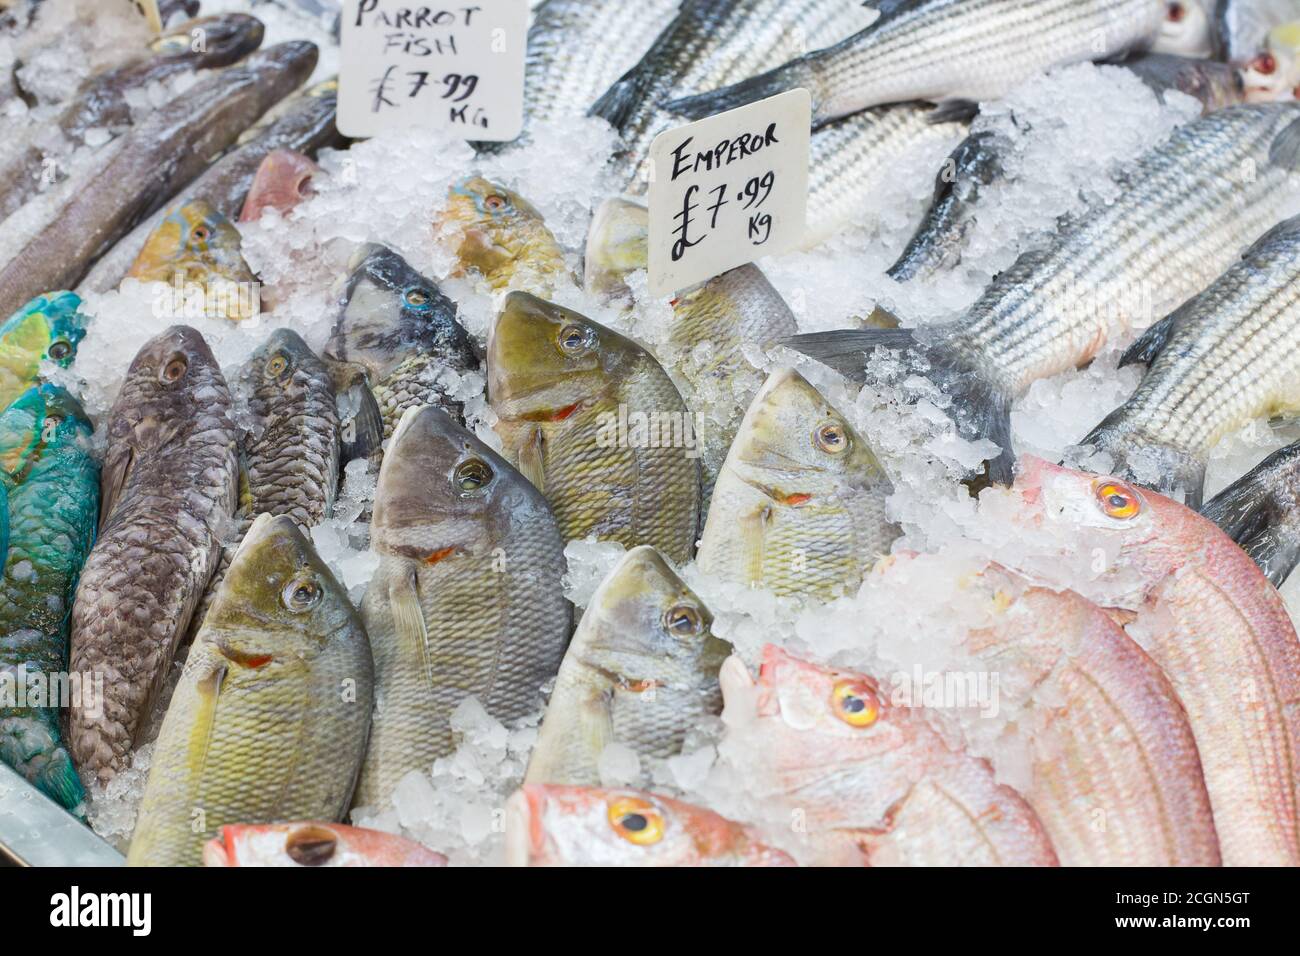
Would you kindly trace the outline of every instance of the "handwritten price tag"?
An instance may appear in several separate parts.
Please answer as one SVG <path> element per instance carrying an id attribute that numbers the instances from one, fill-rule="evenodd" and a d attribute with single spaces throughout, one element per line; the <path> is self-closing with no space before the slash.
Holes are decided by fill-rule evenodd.
<path id="1" fill-rule="evenodd" d="M 650 148 L 648 273 L 652 295 L 666 296 L 765 255 L 784 252 L 800 243 L 805 229 L 811 110 L 810 93 L 800 88 L 659 134 Z"/>
<path id="2" fill-rule="evenodd" d="M 439 128 L 471 141 L 509 141 L 522 131 L 524 71 L 529 0 L 464 0 L 443 5 L 414 5 L 393 0 L 348 0 L 342 16 L 338 127 L 346 137 L 370 137 L 388 128 Z"/>

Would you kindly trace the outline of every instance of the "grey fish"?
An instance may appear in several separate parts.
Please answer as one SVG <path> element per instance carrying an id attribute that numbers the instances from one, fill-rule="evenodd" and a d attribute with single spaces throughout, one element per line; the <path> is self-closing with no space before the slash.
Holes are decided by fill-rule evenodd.
<path id="1" fill-rule="evenodd" d="M 459 420 L 462 406 L 446 394 L 455 377 L 480 371 L 477 346 L 458 321 L 456 306 L 433 281 L 420 274 L 395 251 L 380 245 L 365 245 L 354 254 L 342 306 L 323 354 L 335 377 L 343 426 L 346 458 L 371 455 L 391 435 L 407 408 L 437 404 Z"/>
<path id="2" fill-rule="evenodd" d="M 240 13 L 194 20 L 167 31 L 150 43 L 144 57 L 93 77 L 85 82 L 54 122 L 62 134 L 62 146 L 68 151 L 85 144 L 87 133 L 94 128 L 118 135 L 132 124 L 129 94 L 185 73 L 231 65 L 261 45 L 264 29 L 260 21 Z M 11 155 L 0 167 L 0 217 L 7 216 L 38 192 L 38 180 L 47 156 L 57 162 L 57 155 L 51 154 L 35 141 Z M 203 49 L 196 50 L 192 32 L 202 30 L 204 38 Z"/>
<path id="3" fill-rule="evenodd" d="M 562 595 L 563 545 L 553 514 L 541 494 L 507 462 L 439 409 L 427 406 L 406 412 L 383 459 L 371 528 L 371 543 L 380 563 L 366 591 L 361 610 L 375 655 L 377 710 L 355 800 L 360 807 L 386 803 L 400 779 L 413 769 L 428 772 L 436 758 L 449 755 L 454 747 L 450 714 L 467 696 L 473 696 L 498 720 L 511 723 L 539 709 L 541 687 L 557 673 L 571 629 L 571 608 Z"/>
<path id="4" fill-rule="evenodd" d="M 312 43 L 294 41 L 254 52 L 240 64 L 212 74 L 174 102 L 154 112 L 147 120 L 105 147 L 103 162 L 84 179 L 69 180 L 63 187 L 34 202 L 43 204 L 31 226 L 6 237 L 5 246 L 11 256 L 0 273 L 0 313 L 9 314 L 38 293 L 53 288 L 73 288 L 94 259 L 206 168 L 211 158 L 228 146 L 273 104 L 304 82 L 316 65 L 318 51 Z"/>
<path id="5" fill-rule="evenodd" d="M 278 149 L 287 149 L 314 155 L 317 150 L 339 144 L 340 138 L 335 124 L 337 103 L 337 81 L 329 78 L 282 102 L 241 136 L 236 146 L 214 163 L 184 190 L 185 197 L 206 202 L 232 221 L 238 218 L 258 169 L 267 155 Z M 80 292 L 103 292 L 117 288 L 135 261 L 144 245 L 166 214 L 165 206 L 150 215 L 97 260 L 80 285 Z"/>
<path id="6" fill-rule="evenodd" d="M 80 576 L 73 608 L 71 634 L 71 672 L 104 676 L 102 714 L 74 702 L 69 719 L 71 751 L 80 771 L 107 781 L 126 766 L 175 651 L 219 559 L 221 533 L 235 510 L 237 483 L 236 428 L 231 418 L 231 396 L 217 363 L 201 335 L 191 328 L 174 325 L 144 345 L 130 366 L 107 424 L 108 446 L 102 472 L 100 534 Z"/>
<path id="7" fill-rule="evenodd" d="M 1118 65 L 1134 73 L 1163 99 L 1165 92 L 1176 91 L 1191 96 L 1201 102 L 1203 115 L 1225 107 L 1245 102 L 1246 92 L 1241 71 L 1232 65 L 1208 60 L 1164 54 L 1147 53 L 1127 59 Z"/>
<path id="8" fill-rule="evenodd" d="M 1235 261 L 1246 246 L 1278 221 L 1282 209 L 1300 200 L 1300 104 L 1232 106 L 1186 125 L 1129 167 L 1120 178 L 1121 193 L 1112 203 L 1063 222 L 1047 248 L 1024 253 L 1011 268 L 996 276 L 962 320 L 922 330 L 846 330 L 798 336 L 788 341 L 791 346 L 861 382 L 865 374 L 865 357 L 879 347 L 902 350 L 916 372 L 929 378 L 950 398 L 960 433 L 971 440 L 990 439 L 1003 450 L 989 465 L 989 478 L 1000 483 L 1010 479 L 1013 460 L 1009 423 L 1011 402 L 1037 380 L 1087 363 L 1109 339 L 1148 325 L 1206 287 Z"/>
<path id="9" fill-rule="evenodd" d="M 806 54 L 772 70 L 726 87 L 669 102 L 668 110 L 693 120 L 728 110 L 801 86 L 812 94 L 814 126 L 877 105 L 915 100 L 944 101 L 997 99 L 1027 79 L 1051 67 L 1109 57 L 1146 44 L 1156 37 L 1165 18 L 1164 0 L 867 0 L 866 5 L 880 10 L 880 17 L 870 26 L 832 46 Z"/>
<path id="10" fill-rule="evenodd" d="M 672 96 L 716 87 L 743 78 L 811 48 L 842 39 L 867 22 L 867 13 L 849 0 L 685 0 L 674 20 L 664 29 L 638 63 L 617 80 L 591 107 L 590 114 L 606 120 L 619 132 L 624 147 L 616 158 L 620 174 L 629 187 L 643 192 L 645 184 L 636 180 L 637 167 L 646 157 L 651 141 L 662 130 L 680 124 L 663 106 Z"/>
<path id="11" fill-rule="evenodd" d="M 1280 224 L 1256 242 L 1237 263 L 1207 289 L 1149 328 L 1123 355 L 1120 365 L 1144 363 L 1148 370 L 1134 394 L 1087 435 L 1079 444 L 1111 455 L 1110 473 L 1169 495 L 1182 492 L 1189 507 L 1200 508 L 1207 455 L 1223 436 L 1258 417 L 1300 412 L 1300 216 Z"/>
<path id="12" fill-rule="evenodd" d="M 1204 506 L 1201 513 L 1215 523 L 1251 557 L 1274 586 L 1280 588 L 1300 562 L 1300 441 L 1274 453 L 1241 478 L 1223 490 Z"/>
<path id="13" fill-rule="evenodd" d="M 722 702 L 718 674 L 731 646 L 711 634 L 712 614 L 653 548 L 642 546 L 628 552 L 602 582 L 585 610 L 558 673 L 524 782 L 599 786 L 599 762 L 606 745 L 617 743 L 631 748 L 642 760 L 670 758 L 680 753 L 687 732 L 704 717 L 720 713 Z"/>

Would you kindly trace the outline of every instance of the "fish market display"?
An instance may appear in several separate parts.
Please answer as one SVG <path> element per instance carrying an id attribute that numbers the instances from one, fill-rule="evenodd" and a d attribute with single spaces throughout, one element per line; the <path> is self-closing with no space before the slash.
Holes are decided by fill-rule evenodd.
<path id="1" fill-rule="evenodd" d="M 707 810 L 661 796 L 635 791 L 530 784 L 511 797 L 506 809 L 507 856 L 514 866 L 792 866 L 794 862 L 783 852 L 761 842 L 753 831 Z"/>
<path id="2" fill-rule="evenodd" d="M 526 777 L 528 783 L 595 786 L 600 783 L 600 762 L 606 747 L 616 743 L 632 750 L 642 759 L 664 759 L 679 754 L 687 729 L 703 715 L 719 713 L 722 704 L 717 674 L 731 649 L 712 635 L 710 611 L 651 547 L 640 547 L 631 550 L 599 587 L 584 613 L 558 673 Z"/>
<path id="3" fill-rule="evenodd" d="M 77 401 L 62 388 L 48 384 L 29 389 L 0 416 L 0 473 L 6 504 L 7 549 L 0 584 L 0 666 L 21 672 L 21 680 L 35 686 L 37 679 L 49 679 L 67 669 L 68 618 L 80 569 L 94 541 L 98 514 L 99 466 L 90 453 L 91 425 Z M 0 707 L 0 758 L 67 809 L 77 808 L 84 798 L 83 788 L 62 737 L 56 700 L 43 707 Z"/>
<path id="4" fill-rule="evenodd" d="M 102 707 L 72 706 L 69 717 L 71 750 L 80 770 L 106 781 L 129 764 L 131 750 L 160 688 L 171 659 L 219 559 L 221 533 L 235 510 L 237 489 L 236 434 L 227 385 L 207 343 L 190 327 L 174 326 L 152 339 L 133 360 L 110 416 L 101 487 L 100 532 L 79 580 L 71 624 L 71 671 L 105 675 Z"/>
<path id="5" fill-rule="evenodd" d="M 1300 335 L 1300 0 L 526 0 L 496 31 L 495 13 L 363 0 L 387 65 L 355 56 L 356 5 L 333 0 L 0 0 L 0 863 L 242 867 L 689 866 L 1300 866 Z M 690 147 L 691 170 L 649 168 L 651 142 L 697 118 L 732 127 Z M 813 104 L 806 180 L 769 97 L 806 88 Z M 522 101 L 524 123 L 513 142 L 477 141 L 500 111 Z M 374 136 L 340 134 L 339 102 L 373 111 Z"/>
<path id="6" fill-rule="evenodd" d="M 1147 329 L 1121 361 L 1146 363 L 1148 370 L 1136 393 L 1080 442 L 1110 456 L 1110 472 L 1166 493 L 1181 492 L 1191 507 L 1200 507 L 1206 457 L 1210 448 L 1227 433 L 1256 418 L 1300 412 L 1300 365 L 1292 361 L 1300 344 L 1300 220 L 1298 216 L 1275 227 L 1246 252 L 1240 263 L 1173 314 Z"/>
<path id="7" fill-rule="evenodd" d="M 385 833 L 326 822 L 239 824 L 222 826 L 217 837 L 205 844 L 203 851 L 203 865 L 211 867 L 414 867 L 447 865 L 445 857 L 414 842 Z"/>
<path id="8" fill-rule="evenodd" d="M 508 458 L 549 500 L 566 541 L 591 535 L 631 547 L 644 544 L 658 549 L 670 562 L 685 563 L 693 553 L 701 505 L 699 463 L 685 403 L 659 364 L 639 345 L 579 314 L 525 293 L 510 293 L 493 329 L 488 358 L 489 395 L 499 419 L 497 426 Z"/>
<path id="9" fill-rule="evenodd" d="M 188 658 L 162 726 L 127 865 L 198 865 L 206 843 L 225 826 L 241 822 L 255 824 L 297 819 L 341 820 L 347 808 L 366 743 L 373 702 L 373 664 L 365 630 L 348 598 L 291 518 L 263 515 L 254 523 L 239 550 Z"/>
<path id="10" fill-rule="evenodd" d="M 541 686 L 556 675 L 570 633 L 571 611 L 560 584 L 563 545 L 550 510 L 538 491 L 497 454 L 435 407 L 409 409 L 395 432 L 380 473 L 372 529 L 372 546 L 381 559 L 360 607 L 375 655 L 377 711 L 355 798 L 359 807 L 387 800 L 406 773 L 425 769 L 454 750 L 450 714 L 467 696 L 474 695 L 499 720 L 515 719 L 537 710 Z"/>

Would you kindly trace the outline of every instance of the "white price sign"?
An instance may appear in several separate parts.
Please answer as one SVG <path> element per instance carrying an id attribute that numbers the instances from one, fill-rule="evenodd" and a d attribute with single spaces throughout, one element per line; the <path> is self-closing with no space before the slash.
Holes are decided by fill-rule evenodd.
<path id="1" fill-rule="evenodd" d="M 442 129 L 465 139 L 479 141 L 509 141 L 519 136 L 523 125 L 523 90 L 529 9 L 528 0 L 482 0 L 442 5 L 414 5 L 393 0 L 348 0 L 342 16 L 338 127 L 344 135 L 355 138 L 374 136 L 385 129 L 419 127 Z"/>
<path id="2" fill-rule="evenodd" d="M 761 257 L 784 252 L 798 245 L 803 238 L 806 216 L 811 110 L 810 93 L 800 88 L 661 133 L 652 143 L 650 153 L 648 273 L 651 295 L 669 295 Z"/>

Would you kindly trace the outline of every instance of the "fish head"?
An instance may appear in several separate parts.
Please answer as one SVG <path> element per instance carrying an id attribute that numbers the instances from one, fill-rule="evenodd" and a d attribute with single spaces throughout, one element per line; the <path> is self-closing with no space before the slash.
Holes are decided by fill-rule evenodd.
<path id="1" fill-rule="evenodd" d="M 377 547 L 429 566 L 461 554 L 487 555 L 505 540 L 511 524 L 548 507 L 540 494 L 504 459 L 439 408 L 424 406 L 407 410 L 397 427 L 382 461 L 372 521 L 372 537 Z"/>
<path id="2" fill-rule="evenodd" d="M 514 866 L 606 865 L 611 866 L 691 866 L 714 865 L 772 866 L 794 865 L 786 854 L 759 843 L 748 828 L 698 807 L 657 795 L 634 790 L 593 788 L 557 785 L 526 785 L 508 799 L 505 812 L 506 858 Z"/>
<path id="3" fill-rule="evenodd" d="M 224 382 L 218 362 L 201 334 L 190 326 L 177 325 L 170 327 L 145 343 L 137 353 L 128 369 L 114 407 L 111 439 L 124 437 L 124 432 L 134 432 L 133 444 L 140 452 L 160 444 L 177 431 L 178 424 L 191 416 L 210 388 Z"/>
<path id="4" fill-rule="evenodd" d="M 1300 20 L 1276 27 L 1269 32 L 1264 49 L 1242 66 L 1247 102 L 1269 102 L 1293 100 L 1300 89 Z"/>
<path id="5" fill-rule="evenodd" d="M 715 678 L 731 647 L 712 634 L 712 614 L 652 546 L 640 546 L 629 551 L 598 587 L 581 620 L 581 659 L 584 664 L 613 677 L 621 688 L 637 693 L 661 685 L 690 688 L 698 684 L 702 675 Z"/>
<path id="6" fill-rule="evenodd" d="M 287 403 L 294 405 L 320 383 L 328 381 L 328 373 L 324 365 L 298 333 L 286 328 L 276 329 L 251 355 L 245 374 L 253 399 L 254 412 L 260 417 L 266 409 Z"/>
<path id="7" fill-rule="evenodd" d="M 1166 12 L 1153 47 L 1159 52 L 1191 57 L 1209 57 L 1213 48 L 1213 31 L 1211 14 L 1206 4 L 1214 0 L 1170 0 L 1166 4 Z"/>
<path id="8" fill-rule="evenodd" d="M 518 273 L 542 276 L 563 270 L 563 253 L 539 211 L 516 193 L 478 176 L 461 179 L 450 187 L 445 210 L 435 222 L 435 234 L 453 246 L 458 262 L 456 276 L 478 272 L 495 288 L 504 288 Z"/>
<path id="9" fill-rule="evenodd" d="M 127 275 L 142 281 L 163 281 L 202 282 L 213 279 L 222 279 L 232 282 L 252 282 L 253 276 L 242 256 L 240 232 L 231 221 L 206 201 L 193 199 L 172 207 L 149 236 Z"/>
<path id="10" fill-rule="evenodd" d="M 231 13 L 188 20 L 166 29 L 148 45 L 152 56 L 163 58 L 193 59 L 204 68 L 214 68 L 232 64 L 259 47 L 264 37 L 265 29 L 260 20 L 247 14 Z"/>
<path id="11" fill-rule="evenodd" d="M 870 446 L 847 421 L 801 374 L 790 368 L 775 370 L 767 379 L 746 411 L 724 466 L 746 482 L 765 491 L 775 502 L 797 505 L 824 495 L 870 490 L 889 494 L 889 481 Z"/>
<path id="12" fill-rule="evenodd" d="M 585 249 L 583 281 L 587 292 L 604 298 L 631 301 L 631 291 L 625 282 L 632 272 L 646 269 L 648 261 L 648 208 L 640 203 L 621 196 L 604 200 L 596 209 L 589 228 Z"/>
<path id="13" fill-rule="evenodd" d="M 93 428 L 79 402 L 64 388 L 47 383 L 28 389 L 0 414 L 0 469 L 15 483 L 30 479 L 34 473 L 52 465 L 68 452 L 88 457 Z"/>
<path id="14" fill-rule="evenodd" d="M 212 867 L 260 866 L 309 867 L 403 866 L 443 866 L 447 862 L 445 857 L 414 842 L 390 834 L 324 822 L 225 825 L 220 828 L 217 836 L 206 844 L 203 851 L 203 864 Z"/>
<path id="15" fill-rule="evenodd" d="M 632 374 L 643 350 L 630 340 L 572 310 L 554 304 L 522 291 L 509 294 L 494 325 L 488 346 L 488 393 L 494 407 L 503 418 L 537 421 L 558 421 L 568 417 L 584 402 L 614 394 L 622 381 Z"/>
<path id="16" fill-rule="evenodd" d="M 341 310 L 324 355 L 332 361 L 355 363 L 365 367 L 373 382 L 379 382 L 413 351 L 439 350 L 444 345 L 469 349 L 468 341 L 457 320 L 456 306 L 439 288 L 435 282 L 416 271 L 400 254 L 385 246 L 369 244 L 359 248 L 352 258 Z"/>
<path id="17" fill-rule="evenodd" d="M 213 641 L 217 653 L 226 660 L 228 672 L 256 677 L 272 674 L 276 665 L 292 667 L 314 660 L 339 634 L 360 633 L 355 612 L 343 587 L 339 584 L 291 517 L 261 514 L 253 522 L 233 557 L 204 622 L 200 639 Z"/>
<path id="18" fill-rule="evenodd" d="M 320 167 L 305 155 L 288 149 L 277 149 L 267 154 L 256 171 L 240 216 L 240 222 L 258 221 L 267 208 L 274 208 L 283 216 L 314 192 L 312 179 L 321 172 Z"/>
<path id="19" fill-rule="evenodd" d="M 39 375 L 42 362 L 50 361 L 64 368 L 69 367 L 76 358 L 78 346 L 86 334 L 87 319 L 81 311 L 81 299 L 75 293 L 64 291 L 38 296 L 0 325 L 0 399 L 6 404 L 25 388 L 35 383 Z"/>
<path id="20" fill-rule="evenodd" d="M 1159 94 L 1173 89 L 1201 102 L 1204 115 L 1245 101 L 1246 92 L 1243 72 L 1238 66 L 1211 60 L 1171 55 L 1150 54 L 1123 64 Z"/>

